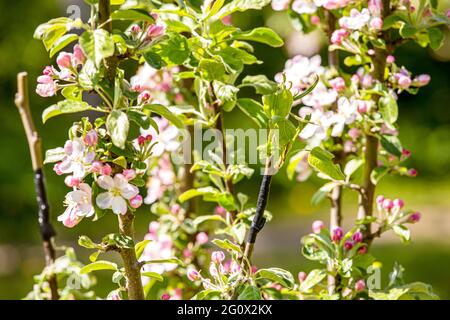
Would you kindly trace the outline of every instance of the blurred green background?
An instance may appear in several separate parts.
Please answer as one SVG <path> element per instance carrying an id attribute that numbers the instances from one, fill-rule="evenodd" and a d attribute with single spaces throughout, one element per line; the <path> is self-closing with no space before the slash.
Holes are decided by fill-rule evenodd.
<path id="1" fill-rule="evenodd" d="M 32 37 L 35 27 L 51 18 L 71 14 L 75 4 L 82 8 L 82 17 L 86 19 L 86 9 L 82 1 L 39 0 L 0 1 L 0 108 L 1 112 L 0 143 L 0 299 L 20 299 L 32 288 L 32 275 L 40 272 L 43 262 L 36 216 L 37 212 L 30 159 L 23 129 L 13 99 L 16 88 L 16 73 L 26 70 L 29 74 L 32 111 L 45 149 L 62 145 L 66 139 L 65 129 L 76 119 L 70 116 L 62 117 L 43 126 L 40 120 L 41 111 L 57 99 L 42 99 L 34 93 L 35 80 L 45 66 L 51 63 L 41 43 Z M 384 180 L 379 189 L 379 193 L 404 199 L 407 206 L 422 211 L 423 221 L 412 227 L 413 242 L 405 247 L 394 237 L 389 236 L 374 245 L 374 255 L 383 262 L 382 277 L 386 280 L 395 260 L 406 268 L 405 280 L 429 282 L 443 299 L 450 299 L 450 106 L 449 75 L 450 43 L 447 29 L 445 45 L 437 53 L 413 45 L 402 47 L 399 51 L 397 61 L 415 73 L 429 73 L 432 77 L 431 85 L 420 90 L 417 96 L 402 95 L 400 99 L 400 117 L 401 139 L 405 147 L 413 152 L 409 165 L 417 169 L 420 175 L 414 179 L 394 177 Z M 308 232 L 312 221 L 318 219 L 326 219 L 327 204 L 315 207 L 310 204 L 310 198 L 320 184 L 319 179 L 300 184 L 288 181 L 283 172 L 274 182 L 269 208 L 275 215 L 274 219 L 261 234 L 261 239 L 256 251 L 256 263 L 259 267 L 278 266 L 297 272 L 315 267 L 300 256 L 300 237 Z M 256 54 L 266 64 L 247 69 L 249 74 L 265 73 L 270 77 L 282 70 L 286 59 L 296 53 L 311 55 L 319 52 L 324 56 L 326 48 L 322 47 L 319 33 L 305 37 L 292 30 L 286 17 L 267 8 L 262 13 L 254 12 L 234 15 L 234 22 L 245 28 L 256 25 L 268 24 L 288 40 L 285 48 L 269 49 L 264 46 L 256 46 Z M 67 244 L 75 246 L 78 234 L 86 234 L 96 240 L 103 234 L 115 232 L 116 222 L 111 214 L 94 224 L 85 221 L 74 229 L 67 229 L 56 222 L 58 244 Z M 66 192 L 62 178 L 54 175 L 50 166 L 46 168 L 49 197 L 54 219 L 63 211 L 62 201 Z M 255 202 L 259 177 L 255 175 L 253 180 L 240 183 L 238 190 L 248 192 Z M 346 193 L 345 220 L 349 225 L 355 217 L 355 197 Z M 137 224 L 138 237 L 143 235 L 152 217 L 148 211 L 141 210 Z M 225 117 L 227 126 L 241 126 L 243 117 L 237 110 Z M 87 263 L 87 250 L 78 247 L 79 256 Z M 448 1 L 440 5 L 448 9 Z"/>

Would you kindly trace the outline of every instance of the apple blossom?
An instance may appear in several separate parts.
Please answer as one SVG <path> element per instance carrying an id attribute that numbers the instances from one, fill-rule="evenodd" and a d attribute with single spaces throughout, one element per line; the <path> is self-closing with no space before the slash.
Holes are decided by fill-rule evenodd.
<path id="1" fill-rule="evenodd" d="M 221 251 L 213 251 L 211 255 L 211 261 L 217 264 L 221 263 L 225 258 L 225 254 Z"/>
<path id="2" fill-rule="evenodd" d="M 141 195 L 140 196 L 139 194 L 134 197 L 130 199 L 130 206 L 135 209 L 139 208 L 142 204 L 143 203 L 143 199 Z"/>
<path id="3" fill-rule="evenodd" d="M 58 217 L 58 221 L 60 221 L 67 227 L 72 228 L 80 222 L 82 218 L 92 216 L 95 212 L 95 211 L 92 205 L 92 191 L 89 185 L 81 182 L 76 190 L 70 192 L 66 195 L 65 200 L 65 204 L 67 207 L 63 214 Z"/>
<path id="4" fill-rule="evenodd" d="M 209 240 L 209 238 L 207 234 L 205 233 L 207 232 L 199 232 L 196 236 L 196 243 L 200 245 L 206 244 Z"/>
<path id="5" fill-rule="evenodd" d="M 364 280 L 361 279 L 359 280 L 355 283 L 355 289 L 357 292 L 361 292 L 365 290 L 366 286 Z"/>
<path id="6" fill-rule="evenodd" d="M 116 214 L 124 214 L 128 211 L 127 204 L 125 200 L 129 200 L 133 198 L 138 195 L 139 191 L 137 187 L 131 184 L 129 184 L 127 179 L 121 174 L 116 174 L 113 178 L 109 176 L 105 175 L 100 176 L 97 180 L 97 184 L 102 188 L 107 190 L 107 192 L 100 193 L 97 197 L 96 200 L 97 205 L 102 209 L 110 209 Z"/>
<path id="7" fill-rule="evenodd" d="M 188 279 L 191 281 L 195 281 L 200 279 L 200 275 L 198 271 L 194 269 L 190 269 L 192 270 L 188 270 L 187 275 Z"/>
<path id="8" fill-rule="evenodd" d="M 56 61 L 58 65 L 61 69 L 67 68 L 71 68 L 72 66 L 72 61 L 73 55 L 69 53 L 65 52 L 60 52 L 56 60 Z"/>
<path id="9" fill-rule="evenodd" d="M 290 0 L 272 0 L 271 5 L 273 10 L 278 11 L 282 11 L 288 9 L 290 4 Z"/>
<path id="10" fill-rule="evenodd" d="M 89 146 L 94 146 L 96 145 L 98 141 L 98 137 L 97 133 L 94 129 L 90 129 L 92 130 L 88 131 L 83 140 L 84 143 Z"/>

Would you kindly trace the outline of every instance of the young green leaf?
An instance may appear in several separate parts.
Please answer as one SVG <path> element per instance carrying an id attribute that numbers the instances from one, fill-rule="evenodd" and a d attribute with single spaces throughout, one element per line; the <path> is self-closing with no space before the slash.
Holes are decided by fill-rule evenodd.
<path id="1" fill-rule="evenodd" d="M 114 263 L 107 261 L 97 261 L 83 267 L 80 271 L 80 274 L 85 274 L 89 273 L 93 271 L 104 270 L 117 270 L 117 265 Z"/>
<path id="2" fill-rule="evenodd" d="M 128 136 L 129 126 L 129 121 L 127 116 L 124 112 L 117 110 L 113 110 L 107 119 L 106 123 L 106 127 L 111 137 L 112 141 L 114 145 L 121 149 L 125 149 L 125 144 Z"/>
<path id="3" fill-rule="evenodd" d="M 324 175 L 328 177 L 333 180 L 345 180 L 345 175 L 343 174 L 339 165 L 333 163 L 334 155 L 331 153 L 319 147 L 314 147 L 311 151 L 308 157 L 308 163 L 315 169 Z"/>
<path id="4" fill-rule="evenodd" d="M 86 31 L 81 35 L 80 40 L 80 45 L 86 55 L 90 60 L 94 61 L 96 66 L 100 66 L 101 61 L 106 58 L 111 57 L 114 53 L 115 50 L 113 38 L 106 30 L 102 29 L 97 29 L 94 31 Z"/>

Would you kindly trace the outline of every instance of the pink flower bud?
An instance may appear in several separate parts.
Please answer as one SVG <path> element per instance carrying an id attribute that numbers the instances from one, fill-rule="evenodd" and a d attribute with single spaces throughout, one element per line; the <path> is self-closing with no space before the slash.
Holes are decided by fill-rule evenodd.
<path id="1" fill-rule="evenodd" d="M 356 243 L 358 243 L 362 242 L 363 238 L 363 234 L 359 231 L 355 232 L 352 236 L 352 240 Z"/>
<path id="2" fill-rule="evenodd" d="M 258 269 L 256 266 L 252 266 L 250 270 L 252 274 L 256 273 Z"/>
<path id="3" fill-rule="evenodd" d="M 58 65 L 61 69 L 66 68 L 71 68 L 72 66 L 72 54 L 65 52 L 61 52 L 58 56 L 56 61 Z"/>
<path id="4" fill-rule="evenodd" d="M 91 166 L 91 172 L 95 173 L 99 173 L 101 170 L 103 166 L 103 165 L 100 161 L 97 160 L 93 161 L 93 162 Z"/>
<path id="5" fill-rule="evenodd" d="M 382 206 L 386 211 L 390 211 L 393 207 L 394 205 L 392 200 L 390 199 L 384 199 L 383 203 L 382 201 Z"/>
<path id="6" fill-rule="evenodd" d="M 113 292 L 115 293 L 110 294 L 108 298 L 108 300 L 112 300 L 116 301 L 121 300 L 120 296 L 117 292 Z"/>
<path id="7" fill-rule="evenodd" d="M 196 235 L 196 240 L 197 244 L 201 245 L 205 244 L 209 241 L 209 237 L 208 237 L 207 233 L 203 232 L 201 232 Z"/>
<path id="8" fill-rule="evenodd" d="M 61 163 L 59 162 L 60 163 L 56 163 L 53 168 L 53 169 L 57 175 L 62 175 L 63 173 L 60 168 Z"/>
<path id="9" fill-rule="evenodd" d="M 57 87 L 55 83 L 53 81 L 52 83 L 42 84 L 38 84 L 36 90 L 36 92 L 39 96 L 44 97 L 50 97 L 55 95 L 57 91 Z"/>
<path id="10" fill-rule="evenodd" d="M 216 266 L 212 261 L 209 267 L 209 271 L 210 275 L 214 277 L 218 276 L 218 271 Z"/>
<path id="11" fill-rule="evenodd" d="M 362 255 L 367 253 L 368 249 L 367 250 L 367 246 L 363 246 L 358 249 L 358 254 Z"/>
<path id="12" fill-rule="evenodd" d="M 215 209 L 215 214 L 222 216 L 225 216 L 227 211 L 226 210 L 226 209 L 221 206 L 217 206 Z"/>
<path id="13" fill-rule="evenodd" d="M 367 103 L 363 100 L 358 100 L 357 111 L 361 114 L 362 114 L 366 113 L 368 109 L 367 107 Z"/>
<path id="14" fill-rule="evenodd" d="M 404 75 L 400 75 L 398 79 L 398 84 L 400 88 L 405 89 L 409 88 L 412 82 L 410 78 L 410 77 Z"/>
<path id="15" fill-rule="evenodd" d="M 406 158 L 410 157 L 411 156 L 411 152 L 409 150 L 405 149 L 403 149 L 402 152 L 402 156 Z"/>
<path id="16" fill-rule="evenodd" d="M 138 99 L 139 104 L 146 103 L 151 97 L 150 93 L 147 91 L 143 91 L 143 92 L 139 94 Z"/>
<path id="17" fill-rule="evenodd" d="M 324 227 L 324 225 L 323 221 L 318 220 L 313 222 L 312 227 L 313 232 L 317 234 L 321 232 L 321 231 Z"/>
<path id="18" fill-rule="evenodd" d="M 138 144 L 142 146 L 146 143 L 146 140 L 144 136 L 140 135 L 137 139 L 138 140 Z"/>
<path id="19" fill-rule="evenodd" d="M 375 54 L 375 50 L 373 49 L 369 49 L 367 52 L 369 56 L 374 56 Z"/>
<path id="20" fill-rule="evenodd" d="M 346 86 L 344 79 L 342 77 L 338 77 L 329 81 L 329 82 L 333 89 L 337 91 L 337 92 L 341 92 L 341 91 L 345 90 Z"/>
<path id="21" fill-rule="evenodd" d="M 417 175 L 417 170 L 413 168 L 409 169 L 407 174 L 412 177 L 416 177 Z"/>
<path id="22" fill-rule="evenodd" d="M 74 46 L 73 51 L 73 56 L 75 61 L 77 65 L 79 64 L 83 64 L 86 60 L 86 58 L 80 46 L 78 44 Z"/>
<path id="23" fill-rule="evenodd" d="M 135 209 L 139 208 L 142 204 L 143 202 L 143 198 L 140 194 L 137 195 L 131 199 L 130 200 L 130 206 Z"/>
<path id="24" fill-rule="evenodd" d="M 217 264 L 221 263 L 225 258 L 225 254 L 221 251 L 213 251 L 211 255 L 211 261 Z"/>
<path id="25" fill-rule="evenodd" d="M 448 9 L 446 14 L 447 18 L 449 18 L 450 20 L 450 9 Z"/>
<path id="26" fill-rule="evenodd" d="M 370 22 L 370 28 L 373 30 L 378 31 L 382 29 L 383 25 L 383 21 L 382 19 L 378 17 L 374 17 Z"/>
<path id="27" fill-rule="evenodd" d="M 408 221 L 411 223 L 416 223 L 420 221 L 421 217 L 421 213 L 417 212 L 413 212 L 415 213 L 412 213 L 409 217 Z"/>
<path id="28" fill-rule="evenodd" d="M 101 175 L 105 175 L 107 176 L 111 175 L 112 171 L 112 169 L 110 165 L 109 164 L 105 164 L 101 169 L 100 171 Z"/>
<path id="29" fill-rule="evenodd" d="M 84 143 L 89 146 L 94 146 L 96 145 L 98 141 L 98 137 L 97 133 L 94 129 L 90 129 L 92 130 L 88 131 L 86 135 L 83 140 Z"/>
<path id="30" fill-rule="evenodd" d="M 178 214 L 180 212 L 181 208 L 182 207 L 178 204 L 175 204 L 171 206 L 170 211 L 174 214 Z"/>
<path id="31" fill-rule="evenodd" d="M 136 176 L 136 171 L 133 169 L 124 169 L 122 173 L 125 178 L 129 181 L 133 180 Z"/>
<path id="32" fill-rule="evenodd" d="M 373 82 L 373 79 L 371 75 L 364 75 L 362 79 L 362 82 L 361 83 L 364 88 L 368 88 L 372 86 Z"/>
<path id="33" fill-rule="evenodd" d="M 174 98 L 174 100 L 176 104 L 180 104 L 184 103 L 185 99 L 184 101 L 184 97 L 183 94 L 179 93 L 177 93 Z"/>
<path id="34" fill-rule="evenodd" d="M 358 84 L 360 80 L 359 76 L 357 74 L 353 74 L 351 78 L 351 82 L 355 84 Z"/>
<path id="35" fill-rule="evenodd" d="M 187 276 L 190 281 L 195 281 L 200 279 L 200 274 L 197 270 L 193 269 L 192 269 L 187 272 Z"/>
<path id="36" fill-rule="evenodd" d="M 386 198 L 382 195 L 379 195 L 376 199 L 377 204 L 382 205 L 382 204 L 385 199 Z"/>
<path id="37" fill-rule="evenodd" d="M 222 23 L 225 25 L 232 25 L 232 16 L 230 15 L 228 15 L 223 18 L 222 19 Z"/>
<path id="38" fill-rule="evenodd" d="M 46 66 L 43 71 L 43 75 L 52 76 L 55 74 L 54 68 L 51 66 Z"/>
<path id="39" fill-rule="evenodd" d="M 300 283 L 304 281 L 305 279 L 306 281 L 307 275 L 308 274 L 302 271 L 298 273 L 298 278 Z"/>
<path id="40" fill-rule="evenodd" d="M 311 22 L 312 24 L 317 26 L 318 25 L 319 25 L 321 21 L 319 16 L 315 15 L 311 16 Z"/>
<path id="41" fill-rule="evenodd" d="M 74 187 L 79 185 L 81 181 L 79 180 L 81 179 L 76 178 L 71 175 L 69 175 L 64 179 L 64 183 L 69 187 Z"/>
<path id="42" fill-rule="evenodd" d="M 334 227 L 332 231 L 332 239 L 334 242 L 338 242 L 342 239 L 343 235 L 343 229 L 340 227 Z"/>
<path id="43" fill-rule="evenodd" d="M 137 34 L 135 33 L 140 33 L 141 31 L 141 27 L 139 25 L 135 24 L 131 26 L 131 32 Z"/>
<path id="44" fill-rule="evenodd" d="M 234 274 L 239 273 L 241 271 L 241 267 L 240 264 L 235 261 L 232 261 L 230 267 L 230 272 Z"/>
<path id="45" fill-rule="evenodd" d="M 353 247 L 354 246 L 352 241 L 346 240 L 348 241 L 345 241 L 344 245 L 344 249 L 348 251 L 352 249 Z"/>
<path id="46" fill-rule="evenodd" d="M 42 75 L 37 78 L 37 82 L 43 84 L 47 84 L 52 83 L 54 82 L 52 77 L 48 75 Z"/>
<path id="47" fill-rule="evenodd" d="M 192 250 L 188 249 L 184 249 L 183 252 L 183 256 L 186 258 L 191 258 L 193 255 Z"/>
<path id="48" fill-rule="evenodd" d="M 151 39 L 153 39 L 160 36 L 164 33 L 164 27 L 159 25 L 154 25 L 150 26 L 147 32 L 147 36 Z"/>
<path id="49" fill-rule="evenodd" d="M 395 57 L 392 55 L 388 55 L 386 59 L 386 62 L 389 64 L 391 64 L 395 62 Z"/>
<path id="50" fill-rule="evenodd" d="M 394 199 L 393 204 L 393 206 L 398 208 L 401 209 L 404 207 L 404 201 L 401 199 Z"/>
<path id="51" fill-rule="evenodd" d="M 348 131 L 348 135 L 354 140 L 355 140 L 361 135 L 361 131 L 357 128 L 352 128 Z"/>
<path id="52" fill-rule="evenodd" d="M 357 292 L 361 292 L 364 291 L 366 286 L 364 280 L 360 279 L 362 280 L 358 280 L 355 284 L 355 289 Z"/>
<path id="53" fill-rule="evenodd" d="M 423 74 L 419 75 L 414 79 L 413 84 L 418 87 L 424 86 L 429 84 L 427 83 L 429 83 L 431 79 L 430 75 L 426 74 Z"/>
<path id="54" fill-rule="evenodd" d="M 171 296 L 168 294 L 166 293 L 162 295 L 161 298 L 163 300 L 170 300 Z"/>
<path id="55" fill-rule="evenodd" d="M 334 31 L 330 39 L 332 44 L 337 44 L 337 45 L 341 44 L 343 40 L 344 40 L 347 35 L 348 37 L 348 31 L 344 29 L 339 29 Z"/>

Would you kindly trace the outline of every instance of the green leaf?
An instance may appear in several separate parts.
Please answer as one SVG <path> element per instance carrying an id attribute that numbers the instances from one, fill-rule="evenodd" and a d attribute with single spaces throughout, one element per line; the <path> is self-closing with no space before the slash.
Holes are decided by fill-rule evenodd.
<path id="1" fill-rule="evenodd" d="M 267 269 L 259 269 L 255 274 L 255 276 L 259 278 L 268 279 L 274 282 L 276 282 L 287 288 L 292 288 L 294 284 L 294 279 L 291 273 L 290 272 L 280 268 L 269 268 Z"/>
<path id="2" fill-rule="evenodd" d="M 102 251 L 99 250 L 94 252 L 89 256 L 89 260 L 92 262 L 96 262 L 98 258 L 98 257 Z"/>
<path id="3" fill-rule="evenodd" d="M 333 154 L 319 147 L 314 147 L 311 151 L 308 157 L 308 163 L 315 169 L 326 176 L 333 180 L 344 180 L 345 176 L 340 169 L 339 165 L 333 163 L 332 159 L 335 158 Z"/>
<path id="4" fill-rule="evenodd" d="M 103 237 L 102 242 L 103 245 L 114 245 L 118 247 L 119 248 L 129 249 L 133 249 L 134 247 L 134 243 L 133 239 L 129 236 L 122 235 L 117 233 L 113 233 L 107 235 Z"/>
<path id="5" fill-rule="evenodd" d="M 141 241 L 135 245 L 135 251 L 137 259 L 140 259 L 141 256 L 147 245 L 147 244 L 151 242 L 151 240 L 144 240 L 142 241 Z"/>
<path id="6" fill-rule="evenodd" d="M 401 26 L 400 31 L 400 35 L 404 38 L 409 38 L 414 36 L 418 31 L 415 27 L 407 23 L 405 23 Z"/>
<path id="7" fill-rule="evenodd" d="M 183 35 L 176 33 L 170 33 L 164 38 L 153 46 L 149 51 L 153 53 L 153 57 L 157 57 L 154 54 L 158 55 L 165 64 L 166 66 L 179 65 L 183 64 L 190 55 L 190 50 L 187 39 Z"/>
<path id="8" fill-rule="evenodd" d="M 436 27 L 434 27 L 427 30 L 430 44 L 430 47 L 434 50 L 435 50 L 439 49 L 442 45 L 445 37 L 444 38 L 444 33 L 438 28 Z"/>
<path id="9" fill-rule="evenodd" d="M 193 224 L 196 228 L 202 223 L 208 221 L 217 221 L 222 222 L 227 225 L 227 221 L 226 223 L 225 219 L 218 215 L 203 215 L 205 216 L 200 216 L 194 219 Z"/>
<path id="10" fill-rule="evenodd" d="M 255 76 L 247 76 L 242 80 L 242 84 L 239 86 L 242 87 L 249 86 L 255 88 L 257 94 L 266 95 L 272 94 L 273 93 L 277 90 L 278 86 L 279 85 L 275 82 L 270 80 L 264 75 L 259 75 Z"/>
<path id="11" fill-rule="evenodd" d="M 375 185 L 377 185 L 382 178 L 388 173 L 390 169 L 388 167 L 382 166 L 381 166 L 374 168 L 374 169 L 371 174 L 371 182 Z"/>
<path id="12" fill-rule="evenodd" d="M 191 300 L 204 300 L 219 299 L 221 296 L 221 291 L 219 290 L 207 289 L 201 291 L 191 298 Z"/>
<path id="13" fill-rule="evenodd" d="M 88 237 L 83 235 L 84 236 L 80 236 L 78 240 L 78 244 L 83 247 L 90 249 L 95 249 L 99 247 L 99 245 L 95 243 Z"/>
<path id="14" fill-rule="evenodd" d="M 164 279 L 161 275 L 155 272 L 143 272 L 142 271 L 141 276 L 149 277 L 154 279 L 160 282 L 162 282 Z"/>
<path id="15" fill-rule="evenodd" d="M 143 56 L 146 62 L 152 67 L 156 69 L 161 69 L 163 65 L 163 61 L 161 57 L 156 53 L 150 50 L 143 53 Z"/>
<path id="16" fill-rule="evenodd" d="M 333 182 L 329 182 L 324 185 L 315 193 L 311 199 L 311 204 L 315 206 L 319 204 L 322 201 L 326 199 L 326 198 L 329 194 L 335 187 L 339 186 L 339 183 Z"/>
<path id="17" fill-rule="evenodd" d="M 387 94 L 379 99 L 378 105 L 380 112 L 381 115 L 388 125 L 392 126 L 397 120 L 398 116 L 398 107 L 397 102 L 394 97 L 390 94 Z"/>
<path id="18" fill-rule="evenodd" d="M 238 11 L 243 12 L 252 9 L 256 10 L 260 10 L 271 2 L 271 0 L 233 0 L 224 6 L 218 13 L 215 17 L 218 19 L 221 19 L 226 16 Z"/>
<path id="19" fill-rule="evenodd" d="M 221 194 L 219 190 L 212 187 L 202 187 L 204 188 L 192 189 L 188 190 L 182 194 L 178 198 L 180 202 L 184 202 L 198 196 L 209 195 L 216 195 Z"/>
<path id="20" fill-rule="evenodd" d="M 158 104 L 148 104 L 143 106 L 143 110 L 145 111 L 149 111 L 153 113 L 155 113 L 165 118 L 173 124 L 178 128 L 182 129 L 184 128 L 184 124 L 180 117 L 178 116 L 174 113 L 168 108 L 162 105 Z"/>
<path id="21" fill-rule="evenodd" d="M 239 89 L 231 85 L 215 80 L 214 79 L 213 86 L 214 92 L 217 98 L 219 99 L 223 106 L 224 111 L 229 112 L 233 109 L 236 104 L 237 96 Z"/>
<path id="22" fill-rule="evenodd" d="M 272 94 L 263 96 L 263 107 L 266 114 L 269 118 L 276 116 L 283 118 L 287 117 L 291 110 L 293 102 L 293 96 L 289 89 L 284 88 Z"/>
<path id="23" fill-rule="evenodd" d="M 284 148 L 290 143 L 294 141 L 297 131 L 295 126 L 293 125 L 291 121 L 284 118 L 280 118 L 276 121 L 275 126 L 275 128 L 278 129 L 279 139 L 280 148 Z"/>
<path id="24" fill-rule="evenodd" d="M 155 22 L 154 18 L 150 15 L 148 11 L 141 9 L 128 9 L 124 10 L 120 10 L 114 11 L 111 15 L 111 19 L 114 20 L 128 20 L 139 21 L 143 21 L 150 22 L 148 23 L 152 24 Z"/>
<path id="25" fill-rule="evenodd" d="M 202 78 L 208 81 L 219 80 L 223 79 L 222 78 L 225 74 L 225 68 L 223 64 L 215 60 L 211 59 L 201 59 L 198 66 L 197 70 L 199 71 L 202 76 Z"/>
<path id="26" fill-rule="evenodd" d="M 116 158 L 112 161 L 115 165 L 116 164 L 125 169 L 127 168 L 127 161 L 125 157 L 123 156 L 121 156 Z"/>
<path id="27" fill-rule="evenodd" d="M 44 164 L 51 163 L 53 163 L 61 161 L 66 155 L 64 148 L 58 147 L 60 148 L 51 149 L 47 150 L 45 156 Z"/>
<path id="28" fill-rule="evenodd" d="M 108 131 L 114 145 L 121 149 L 125 149 L 125 144 L 128 136 L 129 126 L 129 121 L 127 116 L 124 112 L 117 110 L 113 110 L 107 119 L 106 123 L 106 127 Z"/>
<path id="29" fill-rule="evenodd" d="M 237 299 L 240 300 L 262 300 L 261 294 L 259 290 L 256 286 L 247 286 L 239 295 Z"/>
<path id="30" fill-rule="evenodd" d="M 94 31 L 87 31 L 82 34 L 79 42 L 81 47 L 86 55 L 90 60 L 94 61 L 96 66 L 100 66 L 101 61 L 106 58 L 113 56 L 115 51 L 114 42 L 112 37 L 106 30 L 102 29 L 97 29 Z"/>
<path id="31" fill-rule="evenodd" d="M 54 42 L 50 50 L 50 57 L 52 57 L 61 50 L 74 41 L 78 40 L 78 35 L 74 34 L 67 34 L 58 39 L 56 42 Z"/>
<path id="32" fill-rule="evenodd" d="M 240 109 L 252 120 L 261 128 L 266 128 L 269 120 L 268 119 L 263 109 L 263 106 L 255 100 L 247 98 L 237 99 L 237 104 Z"/>
<path id="33" fill-rule="evenodd" d="M 402 153 L 402 149 L 403 149 L 400 141 L 397 136 L 393 136 L 383 135 L 385 136 L 381 136 L 380 142 L 383 148 L 389 153 L 398 157 L 401 157 Z"/>
<path id="34" fill-rule="evenodd" d="M 117 270 L 117 265 L 114 263 L 107 261 L 97 261 L 87 265 L 80 269 L 80 274 L 87 274 L 93 271 L 104 270 Z"/>
<path id="35" fill-rule="evenodd" d="M 158 259 L 146 261 L 143 261 L 144 264 L 154 264 L 171 263 L 181 265 L 183 265 L 183 263 L 180 259 L 176 258 L 170 258 L 166 259 Z"/>
<path id="36" fill-rule="evenodd" d="M 242 254 L 242 252 L 241 248 L 237 245 L 231 242 L 230 240 L 226 239 L 223 240 L 219 239 L 215 239 L 211 241 L 219 247 L 225 250 L 229 250 L 235 252 L 239 254 Z"/>
<path id="37" fill-rule="evenodd" d="M 402 241 L 402 242 L 407 243 L 410 241 L 410 230 L 406 227 L 402 225 L 393 225 L 392 228 L 394 232 L 397 236 L 399 236 Z"/>
<path id="38" fill-rule="evenodd" d="M 326 270 L 322 269 L 315 269 L 310 272 L 309 273 L 306 279 L 301 283 L 300 288 L 299 288 L 301 292 L 307 292 L 322 281 L 326 276 L 327 274 Z"/>
<path id="39" fill-rule="evenodd" d="M 233 34 L 232 38 L 235 39 L 240 40 L 253 41 L 266 44 L 273 47 L 279 47 L 283 46 L 284 42 L 272 29 L 264 27 L 259 27 L 252 30 L 243 32 L 238 32 Z"/>
<path id="40" fill-rule="evenodd" d="M 363 163 L 363 160 L 361 159 L 352 159 L 346 163 L 344 170 L 344 174 L 346 175 L 347 179 L 351 179 L 349 178 L 360 168 Z"/>
<path id="41" fill-rule="evenodd" d="M 87 103 L 82 101 L 72 100 L 65 100 L 58 102 L 58 104 L 50 106 L 43 111 L 42 118 L 43 123 L 46 123 L 49 119 L 62 114 L 67 114 L 80 112 L 90 110 L 96 110 Z"/>

